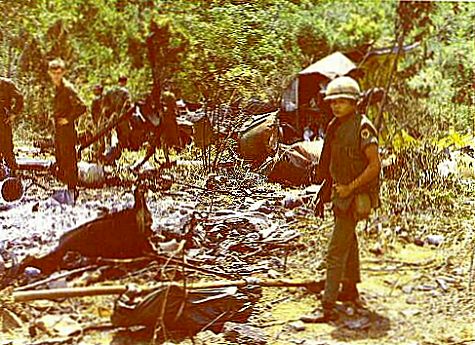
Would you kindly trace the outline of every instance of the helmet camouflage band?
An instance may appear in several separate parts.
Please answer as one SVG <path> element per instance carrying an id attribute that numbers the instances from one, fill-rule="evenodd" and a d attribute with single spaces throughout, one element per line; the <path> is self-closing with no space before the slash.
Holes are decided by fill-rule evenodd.
<path id="1" fill-rule="evenodd" d="M 325 96 L 324 100 L 329 100 L 343 98 L 345 99 L 358 100 L 360 96 L 361 91 L 357 81 L 350 77 L 344 76 L 342 77 L 338 77 L 333 80 L 328 84 L 325 92 Z"/>

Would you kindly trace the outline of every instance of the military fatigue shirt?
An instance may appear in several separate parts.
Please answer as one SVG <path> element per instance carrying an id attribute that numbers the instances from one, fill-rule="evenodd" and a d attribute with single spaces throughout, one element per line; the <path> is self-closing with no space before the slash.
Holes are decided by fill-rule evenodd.
<path id="1" fill-rule="evenodd" d="M 103 96 L 101 95 L 97 95 L 99 96 L 95 96 L 91 104 L 91 112 L 93 120 L 96 125 L 100 125 L 102 120 L 103 108 Z"/>
<path id="2" fill-rule="evenodd" d="M 71 83 L 65 79 L 63 79 L 61 85 L 58 87 L 56 87 L 56 93 L 54 99 L 54 116 L 55 120 L 62 118 L 66 118 L 71 124 L 75 120 L 80 116 L 86 112 L 87 108 L 86 106 Z"/>
<path id="3" fill-rule="evenodd" d="M 359 176 L 366 168 L 368 164 L 368 160 L 365 154 L 365 150 L 368 146 L 373 144 L 378 145 L 378 138 L 376 129 L 368 118 L 365 115 L 357 114 L 344 119 L 334 118 L 330 123 L 327 130 L 327 136 L 322 153 L 322 157 L 317 177 L 320 182 L 326 179 L 331 179 L 335 184 L 347 185 Z M 369 193 L 373 207 L 379 206 L 379 178 L 368 184 L 360 187 L 349 196 L 345 198 L 339 197 L 336 193 L 332 193 L 331 198 L 333 205 L 344 211 L 348 209 L 352 202 L 356 194 L 364 192 Z"/>
<path id="4" fill-rule="evenodd" d="M 112 116 L 120 116 L 125 113 L 128 109 L 129 105 L 130 105 L 131 97 L 130 93 L 126 87 L 122 87 L 118 86 L 110 90 L 105 94 L 103 102 L 104 109 L 105 115 L 108 119 Z"/>

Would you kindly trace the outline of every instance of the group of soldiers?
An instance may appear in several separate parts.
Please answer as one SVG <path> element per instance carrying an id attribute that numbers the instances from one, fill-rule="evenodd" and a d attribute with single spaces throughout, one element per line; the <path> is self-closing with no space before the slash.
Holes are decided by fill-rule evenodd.
<path id="1" fill-rule="evenodd" d="M 67 72 L 65 62 L 61 59 L 54 59 L 48 63 L 48 72 L 55 89 L 53 104 L 55 167 L 56 176 L 67 185 L 68 198 L 74 203 L 78 196 L 78 153 L 76 149 L 78 138 L 74 122 L 81 116 L 88 112 L 88 108 L 72 84 L 64 77 Z M 127 85 L 128 80 L 126 76 L 119 76 L 118 84 L 105 92 L 103 86 L 98 84 L 93 87 L 94 97 L 90 106 L 90 112 L 94 126 L 93 132 L 99 132 L 110 124 L 115 123 L 114 128 L 117 135 L 117 143 L 112 145 L 111 130 L 98 137 L 94 145 L 94 158 L 98 160 L 107 158 L 107 154 L 112 154 L 116 159 L 123 149 L 131 146 L 132 128 L 129 120 L 123 116 L 134 107 Z M 12 128 L 12 123 L 15 118 L 23 109 L 24 97 L 13 81 L 7 78 L 0 78 L 0 164 L 3 160 L 12 175 L 18 167 L 15 159 Z M 172 92 L 163 92 L 160 99 L 156 100 L 150 95 L 142 104 L 142 111 L 147 116 L 150 112 L 154 112 L 153 117 L 158 119 L 153 144 L 153 151 L 157 147 L 163 147 L 161 139 L 167 147 L 177 146 L 178 130 L 176 119 L 176 100 Z M 169 161 L 167 149 L 165 160 Z M 144 138 L 140 138 L 140 145 Z"/>
<path id="2" fill-rule="evenodd" d="M 96 84 L 93 88 L 94 97 L 91 104 L 91 113 L 94 126 L 97 130 L 105 127 L 110 121 L 121 117 L 132 106 L 131 95 L 127 87 L 127 82 L 128 80 L 126 76 L 119 76 L 117 85 L 104 93 L 104 88 L 102 84 Z M 121 145 L 127 146 L 129 136 L 131 131 L 130 127 L 126 121 L 122 121 L 117 124 L 116 130 L 118 141 Z M 111 148 L 112 144 L 110 132 L 101 138 L 99 138 L 95 145 L 94 151 L 97 159 L 105 152 L 106 148 Z"/>
<path id="3" fill-rule="evenodd" d="M 326 259 L 327 263 L 326 279 L 321 308 L 311 315 L 303 317 L 304 322 L 326 322 L 334 320 L 337 316 L 335 305 L 337 300 L 350 302 L 360 305 L 361 301 L 357 285 L 360 281 L 359 253 L 356 232 L 356 226 L 359 221 L 368 217 L 371 211 L 379 206 L 379 178 L 381 167 L 378 144 L 378 133 L 369 119 L 358 111 L 358 102 L 361 96 L 359 84 L 352 78 L 343 76 L 332 80 L 327 86 L 324 99 L 330 107 L 334 116 L 327 128 L 321 157 L 319 162 L 315 182 L 322 185 L 318 198 L 315 215 L 323 216 L 324 204 L 331 202 L 334 215 L 334 229 L 330 240 Z M 73 197 L 77 197 L 78 170 L 77 165 L 75 120 L 87 111 L 85 104 L 78 95 L 71 83 L 64 78 L 66 71 L 63 61 L 58 59 L 50 62 L 48 72 L 55 87 L 54 110 L 56 163 L 59 169 L 58 177 L 68 185 Z M 0 153 L 11 169 L 15 169 L 16 165 L 13 150 L 11 122 L 23 107 L 23 96 L 11 81 L 3 78 L 0 81 Z M 99 128 L 115 113 L 121 114 L 131 104 L 130 95 L 126 87 L 127 79 L 122 77 L 119 81 L 119 85 L 110 92 L 111 96 L 103 95 L 103 88 L 99 85 L 94 88 L 95 97 L 91 106 L 91 112 L 94 123 Z M 143 110 L 146 116 L 159 111 L 175 115 L 176 99 L 166 92 L 160 100 L 155 99 L 152 92 L 143 104 Z M 116 129 L 119 141 L 127 141 L 129 127 L 119 124 Z M 164 138 L 178 128 L 170 126 L 171 117 L 166 117 L 161 121 L 171 127 L 164 131 Z M 107 139 L 98 144 L 100 150 L 104 149 Z M 114 99 L 113 104 L 108 104 L 110 96 Z"/>

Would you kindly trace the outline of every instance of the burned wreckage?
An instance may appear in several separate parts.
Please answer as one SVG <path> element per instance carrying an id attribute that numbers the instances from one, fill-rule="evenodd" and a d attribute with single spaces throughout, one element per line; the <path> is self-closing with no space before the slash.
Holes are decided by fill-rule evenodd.
<path id="1" fill-rule="evenodd" d="M 16 286 L 11 296 L 16 303 L 42 299 L 54 300 L 71 297 L 111 295 L 119 295 L 110 318 L 113 327 L 122 328 L 141 327 L 153 331 L 159 325 L 168 333 L 189 336 L 208 328 L 218 333 L 233 322 L 241 323 L 247 320 L 264 286 L 313 286 L 313 281 L 276 279 L 250 279 L 249 274 L 263 270 L 261 263 L 254 269 L 244 263 L 248 260 L 256 260 L 251 256 L 238 262 L 233 258 L 233 266 L 226 270 L 218 269 L 212 256 L 230 252 L 251 254 L 257 250 L 266 253 L 268 248 L 280 250 L 295 238 L 295 232 L 280 233 L 280 227 L 272 227 L 262 212 L 222 211 L 207 214 L 197 213 L 191 208 L 188 219 L 182 226 L 184 233 L 159 234 L 152 230 L 152 213 L 146 200 L 151 180 L 156 182 L 157 176 L 140 174 L 134 182 L 134 206 L 118 211 L 108 212 L 67 231 L 60 237 L 56 246 L 47 254 L 25 256 L 21 261 L 15 263 L 12 245 L 8 244 L 0 252 L 4 269 L 0 275 L 1 287 Z M 98 282 L 122 279 L 132 272 L 132 276 L 144 271 L 155 272 L 152 285 L 147 281 L 138 286 L 123 285 L 115 286 L 97 284 Z M 23 177 L 22 170 L 51 171 L 48 162 L 18 159 L 20 170 L 15 173 L 16 179 Z M 220 280 L 198 284 L 188 281 L 189 271 L 220 277 Z M 185 250 L 203 250 L 205 255 L 200 259 L 185 256 Z M 58 288 L 49 283 L 69 277 L 66 286 Z M 170 187 L 171 183 L 163 179 L 158 182 L 162 191 Z M 79 283 L 82 273 L 91 272 L 86 281 Z M 13 178 L 8 172 L 4 172 L 6 179 Z M 183 216 L 187 210 L 180 210 L 178 216 Z M 47 207 L 36 204 L 31 208 Z M 8 201 L 15 201 L 12 196 Z M 249 271 L 240 273 L 242 269 Z M 234 235 L 239 230 L 239 236 Z"/>
<path id="2" fill-rule="evenodd" d="M 262 211 L 236 211 L 232 209 L 196 214 L 193 210 L 181 233 L 152 230 L 152 214 L 146 200 L 147 186 L 139 185 L 134 191 L 134 205 L 130 208 L 105 214 L 65 232 L 59 239 L 58 244 L 49 253 L 38 256 L 27 256 L 2 275 L 2 285 L 14 281 L 16 286 L 11 296 L 15 302 L 24 302 L 42 299 L 54 300 L 75 297 L 110 295 L 119 295 L 110 317 L 113 327 L 123 328 L 138 327 L 153 330 L 159 325 L 169 333 L 175 333 L 179 336 L 190 336 L 205 329 L 220 332 L 231 323 L 246 322 L 260 296 L 262 287 L 304 287 L 318 291 L 322 286 L 313 280 L 283 279 L 256 279 L 253 274 L 263 270 L 263 260 L 272 250 L 282 250 L 299 235 L 283 226 L 272 225 Z M 98 285 L 99 282 L 121 279 L 147 273 L 154 275 L 139 285 L 130 283 L 122 285 Z M 218 281 L 194 282 L 196 273 L 219 277 Z M 68 283 L 59 288 L 53 284 L 55 280 L 63 280 L 67 278 Z M 223 254 L 233 261 L 229 266 L 223 267 Z M 203 257 L 189 255 L 193 250 L 203 252 Z M 255 254 L 256 250 L 264 254 Z"/>
<path id="3" fill-rule="evenodd" d="M 301 286 L 315 292 L 322 290 L 323 282 L 314 280 L 258 279 L 252 277 L 253 271 L 243 271 L 247 258 L 258 252 L 264 253 L 271 249 L 285 248 L 299 235 L 282 226 L 269 225 L 266 215 L 276 206 L 271 203 L 261 203 L 248 212 L 229 210 L 205 215 L 193 211 L 183 227 L 184 234 L 159 237 L 152 229 L 152 214 L 147 204 L 148 179 L 158 178 L 161 191 L 171 187 L 172 182 L 159 176 L 142 174 L 135 182 L 133 207 L 103 215 L 70 230 L 61 236 L 57 246 L 48 254 L 40 256 L 28 256 L 2 273 L 2 288 L 14 281 L 27 283 L 12 290 L 13 301 L 24 301 L 113 294 L 118 296 L 111 318 L 112 324 L 118 327 L 144 326 L 153 329 L 159 325 L 169 331 L 186 331 L 188 335 L 207 329 L 221 332 L 227 321 L 245 322 L 249 316 L 253 305 L 260 295 L 260 287 Z M 329 80 L 339 75 L 358 75 L 362 70 L 342 53 L 335 53 L 302 70 L 283 96 L 281 108 L 271 112 L 255 111 L 252 117 L 235 136 L 241 157 L 249 161 L 272 181 L 298 186 L 310 184 L 312 170 L 318 162 L 322 147 L 322 140 L 330 114 L 321 94 Z M 107 161 L 115 161 L 123 148 L 138 150 L 145 143 L 151 144 L 146 156 L 135 168 L 140 168 L 160 146 L 160 137 L 165 128 L 153 112 L 147 112 L 143 104 L 138 103 L 131 106 L 125 113 L 91 137 L 82 139 L 79 152 L 84 150 L 123 121 L 127 122 L 131 129 L 129 138 L 102 158 Z M 166 274 L 157 274 L 154 284 L 140 287 L 121 285 L 73 287 L 36 290 L 45 286 L 49 278 L 43 278 L 63 270 L 100 270 L 102 279 L 121 276 L 125 271 L 145 269 L 152 262 L 156 270 L 172 263 L 175 267 L 172 278 Z M 4 200 L 10 202 L 20 199 L 25 190 L 21 182 L 21 173 L 14 175 L 0 165 L 1 194 Z M 178 120 L 180 145 L 185 145 L 191 141 L 208 141 L 197 129 L 200 125 L 210 129 L 207 121 L 191 122 Z M 247 254 L 232 258 L 242 264 L 238 271 L 219 269 L 212 265 L 204 265 L 212 253 L 217 255 L 233 251 Z M 219 277 L 219 281 L 191 284 L 180 271 L 186 269 Z M 360 105 L 364 110 L 381 101 L 383 90 L 374 88 L 364 94 Z M 40 161 L 19 161 L 20 170 L 34 169 L 51 171 L 51 165 Z M 207 249 L 204 261 L 185 256 L 185 250 L 196 249 L 199 244 Z M 22 277 L 31 273 L 31 268 L 35 268 L 41 273 L 33 280 Z M 82 182 L 94 186 L 96 180 Z"/>
<path id="4" fill-rule="evenodd" d="M 280 107 L 273 112 L 263 113 L 257 113 L 243 127 L 239 135 L 239 145 L 241 156 L 248 160 L 272 181 L 292 186 L 307 185 L 311 184 L 312 174 L 321 154 L 326 128 L 332 117 L 331 110 L 328 103 L 323 100 L 326 86 L 330 81 L 339 76 L 349 76 L 359 81 L 366 89 L 361 96 L 358 105 L 359 112 L 375 116 L 382 109 L 387 98 L 384 87 L 386 78 L 375 79 L 374 75 L 387 76 L 396 56 L 410 51 L 420 45 L 418 42 L 411 45 L 403 46 L 400 51 L 398 47 L 370 50 L 364 53 L 357 51 L 344 54 L 340 52 L 333 53 L 312 64 L 299 72 L 282 95 Z"/>
<path id="5" fill-rule="evenodd" d="M 296 186 L 309 184 L 314 165 L 318 163 L 326 128 L 332 117 L 329 105 L 322 100 L 326 85 L 335 77 L 348 75 L 359 81 L 366 90 L 361 96 L 358 106 L 360 112 L 375 116 L 375 112 L 382 108 L 386 99 L 384 88 L 384 78 L 374 78 L 374 74 L 385 75 L 396 56 L 415 49 L 420 43 L 403 46 L 400 52 L 398 47 L 346 53 L 335 52 L 310 65 L 297 74 L 282 95 L 279 108 L 265 103 L 256 106 L 251 102 L 240 113 L 248 118 L 240 129 L 232 129 L 232 137 L 237 143 L 237 152 L 239 156 L 268 177 L 270 181 Z M 222 135 L 218 122 L 209 115 L 217 109 L 205 109 L 202 104 L 183 103 L 171 122 L 165 119 L 162 109 L 155 110 L 150 94 L 146 99 L 132 104 L 118 116 L 113 118 L 94 134 L 87 133 L 79 138 L 80 145 L 78 155 L 119 126 L 127 127 L 127 135 L 98 159 L 105 164 L 111 164 L 119 158 L 123 149 L 137 151 L 147 144 L 147 155 L 133 167 L 137 170 L 152 157 L 158 148 L 167 149 L 169 146 L 179 150 L 192 142 L 198 147 L 203 148 L 209 145 L 213 137 Z M 0 170 L 0 180 L 4 181 L 2 187 L 2 193 L 5 201 L 13 201 L 19 198 L 24 191 L 19 179 L 9 175 L 7 167 L 2 166 Z M 91 181 L 86 177 L 81 180 L 84 185 L 91 186 L 96 182 L 99 186 L 104 183 L 104 173 L 101 167 L 82 164 L 83 176 L 95 170 L 98 181 Z M 42 161 L 27 160 L 19 162 L 19 169 L 48 170 L 54 174 L 54 164 Z M 170 136 L 169 132 L 173 132 L 174 137 L 169 144 L 163 143 L 163 137 Z M 166 154 L 167 165 L 170 163 Z M 217 110 L 222 113 L 223 109 Z"/>

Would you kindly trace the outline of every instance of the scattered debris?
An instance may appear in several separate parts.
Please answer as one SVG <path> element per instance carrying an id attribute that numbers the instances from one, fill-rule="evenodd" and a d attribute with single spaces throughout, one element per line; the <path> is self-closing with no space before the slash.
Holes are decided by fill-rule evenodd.
<path id="1" fill-rule="evenodd" d="M 78 175 L 80 183 L 84 186 L 93 187 L 97 187 L 101 186 L 106 182 L 106 178 L 103 166 L 95 163 L 79 162 L 78 165 Z"/>
<path id="2" fill-rule="evenodd" d="M 189 335 L 208 329 L 218 332 L 222 330 L 224 323 L 231 320 L 244 322 L 251 312 L 252 304 L 250 298 L 235 287 L 190 290 L 188 291 L 175 285 L 157 289 L 157 290 L 144 296 L 140 296 L 140 292 L 131 290 L 125 292 L 116 303 L 111 319 L 112 323 L 117 326 L 126 327 L 142 325 L 154 329 L 157 324 L 167 332 L 185 332 Z"/>
<path id="3" fill-rule="evenodd" d="M 0 308 L 0 319 L 2 322 L 1 328 L 2 332 L 9 332 L 15 329 L 23 327 L 23 323 L 21 319 L 13 312 L 10 310 L 6 308 Z"/>
<path id="4" fill-rule="evenodd" d="M 151 255 L 144 257 L 138 252 L 131 257 L 105 256 L 114 246 L 105 245 L 110 240 L 90 241 L 103 243 L 94 254 L 68 247 L 69 231 L 62 236 L 56 249 L 35 259 L 55 258 L 54 268 L 44 261 L 42 271 L 28 266 L 15 282 L 17 288 L 12 295 L 17 305 L 31 309 L 36 320 L 30 328 L 39 345 L 44 338 L 67 342 L 85 331 L 84 317 L 91 322 L 91 329 L 101 330 L 101 325 L 110 325 L 113 334 L 124 327 L 109 324 L 111 297 L 99 297 L 110 293 L 127 295 L 127 284 L 134 283 L 155 288 L 153 292 L 146 288 L 133 297 L 135 307 L 148 298 L 155 292 L 157 286 L 189 286 L 181 304 L 191 304 L 199 318 L 189 322 L 194 333 L 208 328 L 220 332 L 229 342 L 263 344 L 270 341 L 268 336 L 281 326 L 296 338 L 314 327 L 281 316 L 266 326 L 266 332 L 254 336 L 253 327 L 261 321 L 261 314 L 262 301 L 248 302 L 253 298 L 246 289 L 247 285 L 284 284 L 295 280 L 286 280 L 295 264 L 291 259 L 294 254 L 312 257 L 308 269 L 321 270 L 313 261 L 314 254 L 319 255 L 321 239 L 326 235 L 328 224 L 316 223 L 309 208 L 320 186 L 311 186 L 305 190 L 289 190 L 277 185 L 256 187 L 257 175 L 238 176 L 238 184 L 229 170 L 207 174 L 207 180 L 178 183 L 175 177 L 163 178 L 163 169 L 153 169 L 153 163 L 132 174 L 142 183 L 154 179 L 154 184 L 162 184 L 171 194 L 148 193 L 147 207 L 150 211 L 148 231 L 150 246 L 146 252 Z M 46 192 L 37 185 L 25 185 L 23 196 L 0 214 L 4 269 L 0 274 L 3 286 L 10 285 L 15 266 L 8 254 L 13 250 L 20 257 L 35 250 L 48 248 L 67 229 L 71 232 L 136 208 L 122 210 L 123 205 L 132 201 L 127 184 L 113 189 L 105 188 L 99 193 L 83 188 L 76 207 L 69 207 L 46 198 L 57 185 L 44 182 L 42 176 L 35 181 L 47 186 Z M 377 244 L 384 252 L 384 256 L 370 259 L 374 275 L 403 274 L 410 271 L 427 272 L 435 267 L 439 270 L 436 275 L 421 276 L 416 280 L 392 280 L 392 289 L 400 289 L 405 294 L 382 294 L 389 299 L 402 297 L 407 303 L 394 312 L 409 319 L 419 314 L 420 304 L 426 298 L 442 301 L 465 289 L 466 268 L 453 267 L 452 258 L 447 258 L 446 266 L 439 260 L 393 260 L 394 245 L 404 244 L 418 251 L 435 253 L 445 249 L 454 238 L 463 239 L 444 231 L 445 227 L 415 231 L 414 224 L 403 224 L 397 215 L 388 219 L 374 218 L 369 225 L 370 231 L 364 231 L 361 236 L 370 238 L 366 250 Z M 357 308 L 346 307 L 340 311 L 341 320 L 331 326 L 338 332 L 365 334 L 374 331 L 384 333 L 384 327 Z M 248 299 L 245 307 L 257 321 L 232 315 L 239 304 L 230 303 L 232 312 L 223 314 L 227 302 L 208 308 L 206 303 L 236 298 L 227 296 L 230 289 Z M 227 279 L 210 282 L 216 284 L 235 284 L 231 287 L 213 286 L 220 293 L 200 297 L 206 304 L 198 304 L 188 298 L 205 279 L 203 275 Z M 272 309 L 281 302 L 296 303 L 293 297 L 303 291 L 319 294 L 324 284 L 302 282 L 305 288 L 290 296 L 279 294 L 272 295 Z M 120 230 L 104 225 L 103 229 L 121 239 L 124 251 L 141 236 L 124 239 Z M 166 325 L 149 324 L 148 329 L 159 332 L 182 331 L 180 327 L 167 321 Z M 83 185 L 96 179 L 96 164 L 85 166 Z M 34 226 L 11 219 L 31 211 Z M 92 296 L 88 299 L 59 301 L 76 294 Z M 439 246 L 437 251 L 414 246 L 419 235 L 419 245 Z M 97 311 L 85 317 L 84 310 L 90 311 L 89 305 L 96 303 Z M 154 320 L 160 320 L 160 309 L 151 309 Z M 16 332 L 25 327 L 23 315 L 11 309 L 23 324 Z M 439 242 L 431 240 L 430 233 L 440 233 Z M 226 326 L 233 323 L 238 327 L 227 334 Z M 37 298 L 53 298 L 48 301 L 24 302 Z M 184 169 L 179 164 L 166 169 Z M 116 278 L 121 285 L 109 285 Z M 296 343 L 308 343 L 303 339 L 295 339 Z M 20 175 L 24 184 L 29 176 Z M 308 233 L 316 237 L 308 242 Z M 59 269 L 67 270 L 46 276 Z M 176 307 L 170 315 L 178 315 Z M 18 231 L 24 225 L 24 233 Z M 223 322 L 228 318 L 234 322 Z M 61 253 L 51 256 L 57 250 Z"/>
<path id="5" fill-rule="evenodd" d="M 280 144 L 274 156 L 267 159 L 260 168 L 260 171 L 267 175 L 270 181 L 292 186 L 310 185 L 315 168 L 318 163 L 323 145 L 323 140 L 317 140 L 309 142 L 300 142 L 290 145 Z"/>
<path id="6" fill-rule="evenodd" d="M 225 322 L 223 332 L 226 339 L 231 342 L 238 344 L 252 344 L 261 345 L 268 344 L 268 337 L 264 331 L 259 328 L 251 326 L 246 324 L 242 324 L 233 322 Z"/>
<path id="7" fill-rule="evenodd" d="M 437 283 L 444 292 L 448 291 L 449 289 L 449 288 L 445 279 L 441 278 L 436 278 L 436 281 Z"/>
<path id="8" fill-rule="evenodd" d="M 304 322 L 299 320 L 299 321 L 292 322 L 289 324 L 289 328 L 294 331 L 298 332 L 302 331 L 306 329 Z"/>
<path id="9" fill-rule="evenodd" d="M 50 253 L 42 257 L 29 256 L 20 263 L 21 272 L 27 267 L 35 267 L 40 269 L 43 274 L 50 274 L 59 268 L 63 268 L 65 264 L 63 260 L 66 254 L 73 252 L 78 253 L 83 257 L 92 258 L 96 257 L 111 258 L 128 258 L 141 256 L 145 253 L 153 253 L 149 240 L 153 233 L 151 229 L 152 221 L 151 214 L 147 207 L 143 188 L 137 187 L 134 193 L 135 199 L 135 204 L 133 208 L 114 213 L 107 214 L 80 226 L 66 233 L 60 238 L 59 245 Z"/>
<path id="10" fill-rule="evenodd" d="M 412 317 L 421 313 L 420 310 L 416 309 L 406 309 L 401 312 L 405 317 Z"/>
<path id="11" fill-rule="evenodd" d="M 444 236 L 442 235 L 430 235 L 426 237 L 426 242 L 431 245 L 438 246 L 444 241 Z"/>

